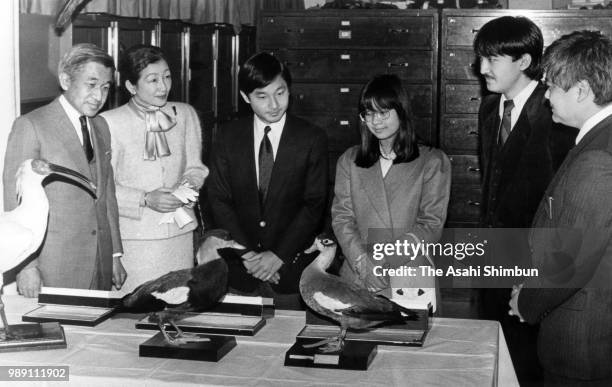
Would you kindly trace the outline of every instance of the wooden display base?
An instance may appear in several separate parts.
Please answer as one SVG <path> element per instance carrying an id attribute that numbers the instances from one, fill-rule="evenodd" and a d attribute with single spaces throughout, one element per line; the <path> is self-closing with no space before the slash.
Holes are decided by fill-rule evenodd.
<path id="1" fill-rule="evenodd" d="M 12 337 L 7 339 L 5 336 L 5 329 L 0 330 L 0 334 L 2 338 L 0 341 L 0 352 L 26 351 L 33 350 L 60 349 L 66 348 L 67 344 L 62 326 L 56 322 L 50 322 L 39 324 L 16 324 L 10 325 L 10 332 Z"/>
<path id="2" fill-rule="evenodd" d="M 230 335 L 253 336 L 266 324 L 265 318 L 258 316 L 232 315 L 228 314 L 224 315 L 204 313 L 193 313 L 189 312 L 184 314 L 181 318 L 176 320 L 175 323 L 182 331 L 190 333 L 197 333 L 217 335 Z M 156 322 L 149 321 L 149 317 L 145 316 L 136 323 L 136 329 L 158 330 L 159 328 Z M 169 331 L 173 331 L 175 329 L 168 323 L 165 328 Z"/>
<path id="3" fill-rule="evenodd" d="M 320 348 L 304 348 L 303 344 L 310 344 L 319 341 L 318 339 L 298 339 L 294 345 L 286 352 L 284 365 L 315 368 L 325 368 L 355 370 L 367 370 L 377 352 L 377 345 L 369 342 L 350 341 L 346 341 L 343 350 L 338 353 L 325 353 L 321 352 Z"/>
<path id="4" fill-rule="evenodd" d="M 163 358 L 217 362 L 227 354 L 230 350 L 236 346 L 235 336 L 197 335 L 200 337 L 207 337 L 210 341 L 197 342 L 193 342 L 177 345 L 171 344 L 166 341 L 162 333 L 160 332 L 139 346 L 139 356 L 144 357 L 154 357 Z"/>

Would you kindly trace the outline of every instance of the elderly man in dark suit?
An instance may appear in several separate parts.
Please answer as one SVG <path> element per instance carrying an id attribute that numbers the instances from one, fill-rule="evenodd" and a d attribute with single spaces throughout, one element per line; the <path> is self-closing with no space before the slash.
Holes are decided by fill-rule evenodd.
<path id="1" fill-rule="evenodd" d="M 285 307 L 299 308 L 298 282 L 302 271 L 313 258 L 302 253 L 312 242 L 321 229 L 327 201 L 328 175 L 327 136 L 323 131 L 298 118 L 286 113 L 289 102 L 290 75 L 287 68 L 269 53 L 259 53 L 248 59 L 239 71 L 240 96 L 252 107 L 254 115 L 231 123 L 219 130 L 211 159 L 208 192 L 215 227 L 228 230 L 237 242 L 247 247 L 248 251 L 230 265 L 229 283 L 231 288 L 245 294 L 273 297 Z"/>
<path id="2" fill-rule="evenodd" d="M 545 52 L 544 63 L 548 88 L 546 95 L 552 107 L 553 120 L 580 129 L 575 145 L 557 172 L 538 207 L 529 239 L 534 264 L 540 271 L 539 276 L 526 283 L 524 288 L 517 287 L 510 302 L 511 312 L 530 323 L 540 323 L 538 342 L 538 355 L 548 380 L 555 385 L 612 385 L 612 199 L 610 195 L 612 191 L 612 41 L 598 32 L 580 31 L 564 36 L 550 45 Z"/>
<path id="3" fill-rule="evenodd" d="M 28 297 L 36 297 L 41 286 L 110 290 L 113 284 L 119 289 L 127 276 L 120 260 L 123 251 L 119 232 L 118 214 L 113 173 L 110 162 L 110 134 L 105 122 L 95 116 L 105 103 L 114 73 L 114 60 L 101 49 L 91 44 L 79 44 L 71 48 L 61 59 L 58 69 L 58 77 L 63 94 L 47 105 L 18 118 L 14 124 L 8 140 L 3 177 L 5 210 L 10 210 L 17 206 L 15 191 L 15 173 L 22 161 L 31 158 L 42 158 L 54 163 L 68 167 L 83 174 L 97 184 L 96 199 L 79 187 L 59 179 L 51 180 L 45 187 L 50 206 L 47 235 L 38 254 L 17 276 L 17 287 L 20 292 Z"/>
<path id="4" fill-rule="evenodd" d="M 540 83 L 543 42 L 542 34 L 537 25 L 526 17 L 504 16 L 490 21 L 482 27 L 475 38 L 474 49 L 480 60 L 480 71 L 491 94 L 483 98 L 479 111 L 480 161 L 482 168 L 482 210 L 481 227 L 502 228 L 514 230 L 499 230 L 498 237 L 512 242 L 504 242 L 504 246 L 512 246 L 511 251 L 501 247 L 491 252 L 491 264 L 529 266 L 529 262 L 521 261 L 518 257 L 528 257 L 526 234 L 545 189 L 570 148 L 575 136 L 575 129 L 553 123 L 550 109 L 544 96 L 547 87 Z M 482 317 L 501 321 L 512 357 L 520 380 L 536 380 L 540 373 L 535 352 L 536 327 L 523 326 L 507 315 L 507 302 L 511 289 L 483 289 L 482 294 Z"/>

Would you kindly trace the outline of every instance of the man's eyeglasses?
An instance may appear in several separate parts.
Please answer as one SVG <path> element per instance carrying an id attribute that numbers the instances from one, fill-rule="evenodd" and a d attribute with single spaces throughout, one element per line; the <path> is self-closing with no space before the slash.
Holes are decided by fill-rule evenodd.
<path id="1" fill-rule="evenodd" d="M 361 121 L 365 122 L 370 123 L 377 119 L 382 121 L 388 119 L 390 115 L 390 110 L 385 110 L 387 111 L 368 111 L 360 112 L 359 115 Z"/>

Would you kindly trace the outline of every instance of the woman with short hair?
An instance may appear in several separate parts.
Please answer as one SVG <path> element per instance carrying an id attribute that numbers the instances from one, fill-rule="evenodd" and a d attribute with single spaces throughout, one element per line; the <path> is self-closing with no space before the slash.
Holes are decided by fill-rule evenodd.
<path id="1" fill-rule="evenodd" d="M 112 157 L 120 219 L 120 227 L 124 249 L 123 263 L 128 275 L 122 291 L 129 292 L 142 283 L 173 270 L 188 268 L 194 266 L 193 241 L 193 231 L 197 225 L 192 204 L 209 171 L 201 160 L 201 131 L 199 119 L 194 109 L 189 104 L 167 101 L 172 84 L 171 72 L 163 52 L 157 46 L 139 45 L 126 50 L 119 67 L 122 83 L 131 97 L 128 103 L 100 115 L 108 122 L 111 135 Z"/>

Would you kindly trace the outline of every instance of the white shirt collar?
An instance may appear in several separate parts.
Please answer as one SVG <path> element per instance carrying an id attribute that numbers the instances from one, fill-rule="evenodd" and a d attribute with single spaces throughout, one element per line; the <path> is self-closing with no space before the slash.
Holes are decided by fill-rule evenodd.
<path id="1" fill-rule="evenodd" d="M 538 81 L 534 80 L 531 80 L 512 100 L 514 104 L 514 107 L 511 112 L 511 127 L 514 127 L 519 117 L 524 106 L 531 95 L 538 85 Z M 499 109 L 499 113 L 500 119 L 503 115 L 504 103 L 507 99 L 502 93 L 501 95 Z"/>
<path id="2" fill-rule="evenodd" d="M 284 113 L 280 120 L 274 123 L 269 124 L 265 123 L 256 115 L 254 115 L 254 143 L 256 155 L 258 155 L 260 143 L 264 135 L 264 130 L 266 126 L 270 126 L 271 130 L 268 134 L 268 136 L 272 144 L 274 156 L 276 158 L 277 151 L 279 146 L 280 140 L 286 120 L 286 113 Z"/>
<path id="3" fill-rule="evenodd" d="M 581 139 L 592 129 L 598 124 L 612 114 L 612 103 L 606 106 L 598 112 L 585 121 L 580 130 L 575 141 L 577 145 Z"/>
<path id="4" fill-rule="evenodd" d="M 270 126 L 271 129 L 268 136 L 272 145 L 274 159 L 276 159 L 280 142 L 280 140 L 286 121 L 286 112 L 279 121 L 269 124 L 264 123 L 258 116 L 254 114 L 254 142 L 253 144 L 255 157 L 256 177 L 259 184 L 259 157 L 258 159 L 260 145 L 264 135 L 264 130 L 266 126 Z"/>
<path id="5" fill-rule="evenodd" d="M 263 122 L 258 116 L 254 114 L 254 127 L 256 132 L 261 132 L 262 137 L 266 126 L 270 126 L 271 130 L 268 136 L 279 134 L 277 133 L 282 133 L 283 128 L 285 124 L 286 118 L 286 113 L 284 113 L 280 120 L 274 123 L 268 124 Z"/>
<path id="6" fill-rule="evenodd" d="M 74 128 L 81 143 L 83 143 L 80 120 L 81 113 L 73 107 L 63 94 L 59 98 L 59 103 L 63 108 L 67 115 Z M 88 130 L 91 131 L 90 127 L 89 118 L 87 118 L 88 126 Z"/>

